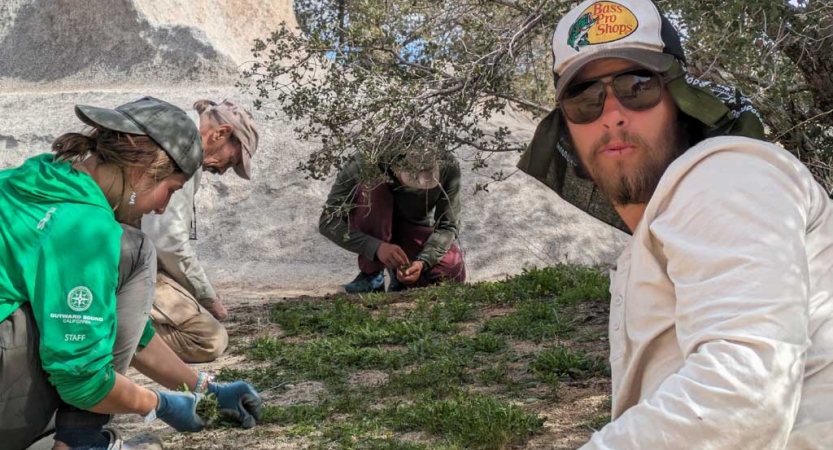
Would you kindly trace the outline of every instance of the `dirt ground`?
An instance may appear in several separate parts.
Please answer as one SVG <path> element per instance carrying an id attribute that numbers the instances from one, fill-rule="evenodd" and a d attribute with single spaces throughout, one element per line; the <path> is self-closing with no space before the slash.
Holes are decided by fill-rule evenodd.
<path id="1" fill-rule="evenodd" d="M 526 400 L 522 406 L 546 418 L 542 431 L 518 449 L 575 449 L 587 441 L 594 430 L 588 425 L 588 418 L 603 416 L 609 409 L 610 381 L 606 378 L 594 378 L 561 386 L 557 401 L 549 401 L 545 393 Z M 167 449 L 195 450 L 230 449 L 303 449 L 310 446 L 309 436 L 292 435 L 285 426 L 260 425 L 251 430 L 221 428 L 190 434 L 177 433 L 160 421 L 145 426 L 137 416 L 121 416 L 116 420 L 126 437 L 149 431 L 161 436 Z M 253 340 L 262 337 L 282 337 L 280 327 L 270 321 L 270 309 L 275 302 L 291 302 L 313 299 L 308 296 L 295 297 L 290 293 L 241 291 L 233 297 L 228 294 L 230 317 L 226 324 L 230 338 L 230 346 L 225 355 L 210 364 L 193 364 L 194 370 L 216 372 L 223 368 L 250 369 L 265 363 L 249 360 L 243 352 Z M 268 389 L 261 392 L 265 403 L 282 406 L 314 404 L 325 389 L 322 383 L 310 381 L 282 387 L 279 395 Z M 367 386 L 382 385 L 387 382 L 387 373 L 369 370 L 357 372 L 351 376 L 350 383 Z M 131 369 L 130 377 L 149 387 L 154 386 L 151 381 Z M 514 350 L 521 352 L 533 352 L 535 347 L 521 341 Z M 421 440 L 420 436 L 406 435 L 397 436 L 403 440 Z M 590 345 L 600 351 L 605 351 L 606 341 Z M 501 315 L 503 311 L 495 309 L 488 314 Z"/>

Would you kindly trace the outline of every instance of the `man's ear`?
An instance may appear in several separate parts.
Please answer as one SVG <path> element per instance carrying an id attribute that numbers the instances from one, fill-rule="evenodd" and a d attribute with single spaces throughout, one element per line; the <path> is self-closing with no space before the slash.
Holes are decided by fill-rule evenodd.
<path id="1" fill-rule="evenodd" d="M 226 139 L 230 137 L 234 129 L 232 125 L 228 124 L 223 124 L 216 129 L 214 134 L 217 136 L 217 140 Z"/>

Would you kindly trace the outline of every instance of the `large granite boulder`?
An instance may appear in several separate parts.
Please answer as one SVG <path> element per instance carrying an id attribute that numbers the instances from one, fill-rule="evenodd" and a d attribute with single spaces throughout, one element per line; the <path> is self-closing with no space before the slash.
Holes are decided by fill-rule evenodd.
<path id="1" fill-rule="evenodd" d="M 251 59 L 252 40 L 257 37 L 267 37 L 283 21 L 295 25 L 290 0 L 196 0 L 4 0 L 0 4 L 0 87 L 15 84 L 54 82 L 80 87 L 91 86 L 169 82 L 234 83 L 240 66 Z"/>

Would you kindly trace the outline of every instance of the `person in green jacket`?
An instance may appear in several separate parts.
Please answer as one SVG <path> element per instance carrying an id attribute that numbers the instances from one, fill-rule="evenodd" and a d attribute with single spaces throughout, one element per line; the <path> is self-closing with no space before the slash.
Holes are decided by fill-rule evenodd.
<path id="1" fill-rule="evenodd" d="M 351 157 L 338 174 L 319 220 L 319 232 L 342 248 L 358 254 L 359 275 L 343 288 L 349 293 L 384 291 L 384 269 L 388 268 L 390 279 L 388 291 L 395 291 L 438 283 L 443 280 L 466 281 L 466 270 L 462 252 L 455 242 L 459 231 L 461 210 L 460 189 L 461 172 L 458 161 L 449 153 L 403 151 L 386 155 L 377 162 L 366 161 L 364 156 L 358 152 Z"/>
<path id="2" fill-rule="evenodd" d="M 18 167 L 0 171 L 0 432 L 4 449 L 19 450 L 31 444 L 55 418 L 55 449 L 131 449 L 108 424 L 112 414 L 140 414 L 147 422 L 157 417 L 179 431 L 197 431 L 206 426 L 196 412 L 196 405 L 208 393 L 216 395 L 222 412 L 240 421 L 244 427 L 253 427 L 261 414 L 261 398 L 253 388 L 242 381 L 224 385 L 214 383 L 206 373 L 195 373 L 173 353 L 155 333 L 148 319 L 154 296 L 156 260 L 153 244 L 141 231 L 127 224 L 136 224 L 144 213 L 163 213 L 172 194 L 197 171 L 204 156 L 198 128 L 180 108 L 149 96 L 113 109 L 77 105 L 74 113 L 92 129 L 85 134 L 67 133 L 53 142 L 53 153 L 33 157 Z M 171 391 L 188 387 L 188 392 L 149 390 L 123 376 L 130 365 Z M 157 448 L 158 442 L 144 442 L 142 448 Z"/>

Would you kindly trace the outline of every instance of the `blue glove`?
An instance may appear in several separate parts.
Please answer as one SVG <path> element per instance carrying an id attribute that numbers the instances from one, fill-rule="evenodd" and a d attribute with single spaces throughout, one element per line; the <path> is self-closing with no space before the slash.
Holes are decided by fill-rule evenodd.
<path id="1" fill-rule="evenodd" d="M 247 383 L 241 381 L 237 381 L 226 385 L 222 385 L 214 383 L 210 383 L 208 387 L 207 392 L 215 395 L 219 404 L 219 411 L 221 415 L 240 422 L 243 428 L 251 428 L 262 418 L 262 400 L 259 394 Z"/>
<path id="2" fill-rule="evenodd" d="M 176 430 L 182 432 L 186 431 L 193 432 L 199 431 L 203 429 L 205 424 L 196 412 L 196 405 L 203 398 L 203 394 L 197 394 L 188 392 L 156 391 L 159 401 L 156 410 L 156 417 L 163 421 Z"/>

